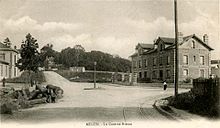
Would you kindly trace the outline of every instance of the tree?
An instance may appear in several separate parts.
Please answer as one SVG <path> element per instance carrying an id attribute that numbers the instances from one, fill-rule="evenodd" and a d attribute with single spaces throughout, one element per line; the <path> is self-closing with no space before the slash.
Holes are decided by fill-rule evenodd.
<path id="1" fill-rule="evenodd" d="M 83 48 L 81 45 L 75 45 L 73 49 L 74 49 L 76 58 L 76 66 L 79 66 L 79 60 L 80 62 L 79 58 L 80 60 L 80 55 L 83 55 L 81 54 L 85 52 L 84 46 Z"/>
<path id="2" fill-rule="evenodd" d="M 75 44 L 74 49 L 80 51 L 85 52 L 84 46 L 83 48 L 81 45 L 76 45 Z"/>
<path id="3" fill-rule="evenodd" d="M 53 45 L 52 44 L 48 44 L 46 45 L 41 48 L 40 57 L 41 67 L 45 67 L 47 70 L 49 67 L 49 59 L 53 58 L 53 60 L 56 56 L 56 54 L 54 50 L 53 49 Z"/>
<path id="4" fill-rule="evenodd" d="M 8 37 L 3 41 L 3 45 L 4 43 L 7 47 L 11 47 L 11 42 Z"/>
<path id="5" fill-rule="evenodd" d="M 31 77 L 30 74 L 31 76 L 31 71 L 35 72 L 35 74 L 38 70 L 39 65 L 40 65 L 39 57 L 38 46 L 39 48 L 36 38 L 35 40 L 29 32 L 26 36 L 26 40 L 21 42 L 23 43 L 21 45 L 20 52 L 21 58 L 19 59 L 17 65 L 16 63 L 17 67 L 21 70 L 19 71 L 27 71 L 25 70 L 29 71 L 30 81 L 32 81 Z"/>
<path id="6" fill-rule="evenodd" d="M 55 51 L 53 49 L 53 45 L 52 44 L 48 44 L 44 46 L 41 48 L 41 53 L 45 56 L 50 57 L 54 57 L 55 55 Z"/>
<path id="7" fill-rule="evenodd" d="M 100 51 L 96 51 L 86 52 L 84 48 L 80 45 L 77 45 L 72 48 L 69 47 L 62 50 L 58 55 L 59 55 L 57 61 L 60 65 L 61 64 L 67 68 L 74 66 L 79 66 L 84 67 L 88 70 L 93 70 L 94 68 L 94 62 L 97 62 L 97 70 L 102 71 L 124 72 L 126 72 L 130 71 L 131 67 L 131 63 L 129 60 L 125 59 L 122 58 L 117 55 L 111 55 L 107 53 L 104 53 Z"/>

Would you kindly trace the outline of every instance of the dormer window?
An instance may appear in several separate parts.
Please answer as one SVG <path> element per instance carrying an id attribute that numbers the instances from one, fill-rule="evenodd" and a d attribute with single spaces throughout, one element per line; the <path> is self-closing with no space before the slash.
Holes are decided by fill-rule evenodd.
<path id="1" fill-rule="evenodd" d="M 195 41 L 192 41 L 192 47 L 194 50 L 196 46 L 195 45 Z"/>
<path id="2" fill-rule="evenodd" d="M 160 44 L 160 51 L 164 50 L 163 49 L 163 44 Z"/>

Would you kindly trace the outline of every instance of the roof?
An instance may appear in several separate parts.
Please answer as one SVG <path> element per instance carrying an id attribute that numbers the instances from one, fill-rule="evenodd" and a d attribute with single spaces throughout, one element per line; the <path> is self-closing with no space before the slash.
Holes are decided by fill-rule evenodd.
<path id="1" fill-rule="evenodd" d="M 175 39 L 173 38 L 163 37 L 159 37 L 155 43 L 156 44 L 160 43 L 159 42 L 160 39 L 162 41 L 166 44 L 174 44 L 175 43 Z"/>
<path id="2" fill-rule="evenodd" d="M 9 63 L 3 60 L 0 60 L 0 63 L 4 64 L 9 65 Z"/>
<path id="3" fill-rule="evenodd" d="M 136 50 L 138 46 L 142 47 L 144 49 L 150 49 L 154 48 L 154 45 L 153 44 L 149 44 L 139 43 L 138 44 L 136 47 Z"/>
<path id="4" fill-rule="evenodd" d="M 211 60 L 211 64 L 220 64 L 220 60 Z"/>
<path id="5" fill-rule="evenodd" d="M 130 57 L 134 57 L 138 55 L 139 54 L 135 53 L 130 56 Z"/>
<path id="6" fill-rule="evenodd" d="M 149 50 L 144 52 L 144 54 L 147 54 L 152 53 L 156 51 L 158 50 L 154 48 L 154 46 L 155 44 L 156 46 L 159 42 L 160 41 L 161 41 L 166 44 L 171 45 L 167 47 L 166 46 L 165 50 L 169 50 L 175 48 L 175 38 L 163 37 L 159 37 L 154 44 L 146 44 L 140 43 L 135 47 L 137 48 L 139 46 L 146 49 L 151 49 Z M 210 50 L 215 50 L 212 48 L 207 44 L 202 41 L 204 40 L 202 40 L 194 34 L 191 35 L 183 37 L 183 41 L 180 43 L 178 44 L 181 45 L 186 42 L 190 39 L 192 38 L 196 39 L 199 43 L 205 47 Z M 132 55 L 131 56 L 131 57 L 135 56 L 138 54 L 134 54 Z"/>
<path id="7" fill-rule="evenodd" d="M 198 37 L 194 34 L 191 35 L 183 37 L 183 41 L 180 43 L 178 44 L 181 45 L 190 39 L 193 38 L 197 40 L 199 40 L 197 41 L 201 43 L 199 44 L 201 44 L 205 47 L 210 50 L 215 50 L 209 46 L 209 45 L 205 43 Z M 166 48 L 174 48 L 175 47 L 174 42 L 175 44 L 175 39 L 174 38 L 160 37 L 159 37 L 156 42 L 155 44 L 158 44 L 159 42 L 159 40 L 162 40 L 165 44 L 169 44 L 172 45 Z"/>
<path id="8" fill-rule="evenodd" d="M 11 47 L 7 46 L 4 44 L 0 42 L 0 51 L 13 51 L 17 53 L 18 53 L 20 52 L 16 49 L 12 49 Z"/>
<path id="9" fill-rule="evenodd" d="M 157 51 L 157 49 L 153 49 L 145 52 L 143 53 L 146 54 L 152 53 L 156 51 Z"/>
<path id="10" fill-rule="evenodd" d="M 203 46 L 210 50 L 215 50 L 209 46 L 209 45 L 205 43 L 198 37 L 194 34 L 192 35 L 191 35 L 187 37 L 186 36 L 184 40 L 186 40 L 190 38 L 194 38 L 198 40 Z"/>
<path id="11" fill-rule="evenodd" d="M 4 44 L 0 42 L 0 48 L 11 48 L 9 47 Z"/>

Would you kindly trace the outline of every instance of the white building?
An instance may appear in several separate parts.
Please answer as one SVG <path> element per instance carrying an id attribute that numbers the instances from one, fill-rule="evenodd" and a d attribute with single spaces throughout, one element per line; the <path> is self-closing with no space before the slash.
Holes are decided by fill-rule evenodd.
<path id="1" fill-rule="evenodd" d="M 18 76 L 19 74 L 20 76 L 20 72 L 19 70 L 15 65 L 18 59 L 19 53 L 20 52 L 16 49 L 14 49 L 9 46 L 7 46 L 0 42 L 0 80 L 2 80 L 4 78 L 13 78 Z"/>
<path id="2" fill-rule="evenodd" d="M 75 72 L 85 72 L 85 67 L 70 67 L 70 69 L 69 67 L 70 71 Z"/>

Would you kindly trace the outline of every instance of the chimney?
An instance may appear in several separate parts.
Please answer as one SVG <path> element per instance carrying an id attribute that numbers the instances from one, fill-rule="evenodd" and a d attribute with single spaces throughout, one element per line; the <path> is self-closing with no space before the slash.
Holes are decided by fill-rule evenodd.
<path id="1" fill-rule="evenodd" d="M 182 32 L 178 32 L 178 43 L 184 42 L 183 41 L 183 36 Z"/>
<path id="2" fill-rule="evenodd" d="M 204 34 L 203 38 L 203 42 L 206 44 L 208 44 L 208 35 L 206 34 Z"/>

